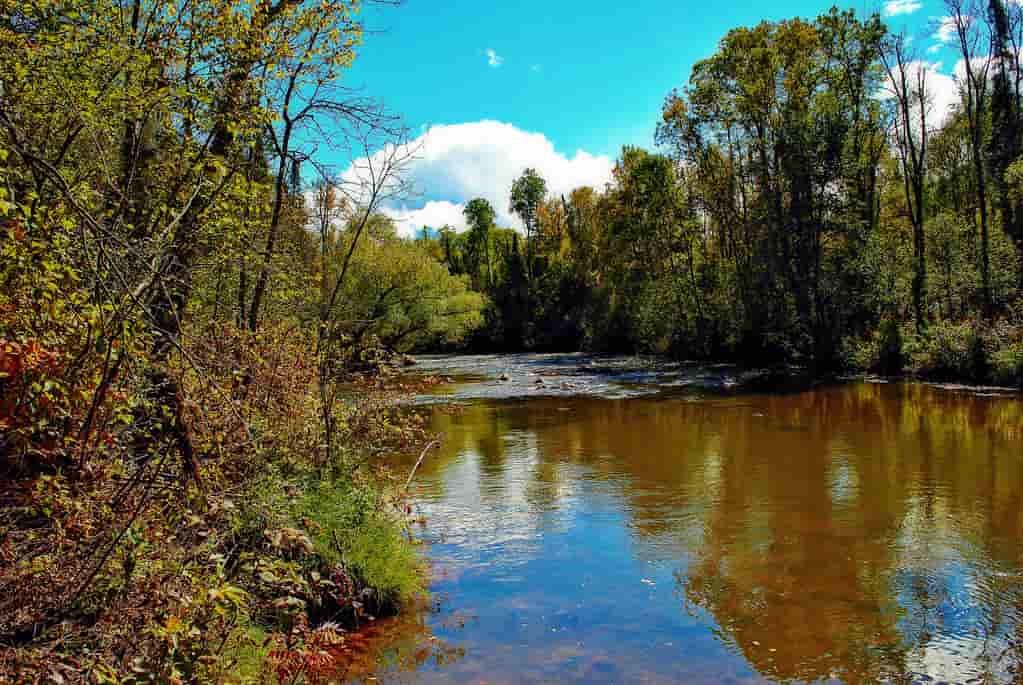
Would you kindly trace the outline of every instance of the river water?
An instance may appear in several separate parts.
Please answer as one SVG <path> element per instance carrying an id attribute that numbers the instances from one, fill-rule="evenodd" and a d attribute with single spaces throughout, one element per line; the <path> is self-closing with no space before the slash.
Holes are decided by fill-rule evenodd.
<path id="1" fill-rule="evenodd" d="M 414 480 L 414 511 L 424 522 L 418 533 L 433 567 L 432 604 L 386 652 L 374 682 L 491 683 L 1023 682 L 1023 399 L 1010 393 L 900 382 L 853 381 L 768 393 L 762 376 L 725 367 L 680 366 L 632 359 L 520 355 L 511 357 L 440 357 L 423 359 L 421 372 L 447 375 L 453 382 L 418 400 L 443 444 L 425 459 Z"/>

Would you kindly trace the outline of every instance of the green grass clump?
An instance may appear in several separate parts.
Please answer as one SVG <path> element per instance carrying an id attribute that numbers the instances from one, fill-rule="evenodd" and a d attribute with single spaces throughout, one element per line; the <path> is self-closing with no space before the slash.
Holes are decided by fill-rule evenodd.
<path id="1" fill-rule="evenodd" d="M 420 564 L 414 544 L 406 534 L 405 527 L 399 516 L 390 510 L 377 491 L 370 487 L 341 480 L 320 483 L 307 489 L 296 507 L 296 517 L 310 520 L 311 539 L 317 556 L 329 563 L 342 563 L 366 586 L 376 590 L 381 600 L 388 604 L 397 604 L 423 590 Z"/>

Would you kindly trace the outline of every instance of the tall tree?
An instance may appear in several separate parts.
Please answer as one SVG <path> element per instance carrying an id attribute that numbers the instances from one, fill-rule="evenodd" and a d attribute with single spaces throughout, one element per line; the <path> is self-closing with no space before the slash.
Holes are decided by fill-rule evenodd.
<path id="1" fill-rule="evenodd" d="M 913 60 L 907 55 L 906 40 L 903 34 L 890 35 L 882 44 L 879 53 L 888 77 L 889 88 L 895 102 L 895 120 L 892 131 L 901 166 L 905 200 L 913 231 L 914 248 L 912 293 L 917 332 L 922 332 L 926 322 L 924 307 L 927 272 L 924 224 L 926 216 L 925 193 L 928 128 L 927 118 L 930 104 L 927 86 L 928 67 L 925 63 Z"/>
<path id="2" fill-rule="evenodd" d="M 526 271 L 530 282 L 534 274 L 533 264 L 534 248 L 534 239 L 538 232 L 538 219 L 539 209 L 547 194 L 547 187 L 545 179 L 533 168 L 527 168 L 519 178 L 514 181 L 511 191 L 510 210 L 519 216 L 523 222 L 526 233 Z"/>
<path id="3" fill-rule="evenodd" d="M 979 221 L 981 262 L 981 299 L 984 316 L 989 318 L 993 313 L 990 268 L 990 235 L 986 161 L 984 157 L 984 130 L 987 114 L 989 74 L 991 65 L 991 41 L 983 23 L 977 17 L 983 13 L 976 3 L 967 6 L 968 0 L 945 0 L 962 59 L 963 75 L 959 83 L 963 98 L 972 159 L 977 206 L 975 211 Z"/>
<path id="4" fill-rule="evenodd" d="M 328 120 L 341 131 L 350 131 L 356 126 L 378 128 L 392 133 L 396 132 L 396 122 L 375 101 L 341 86 L 342 77 L 353 61 L 362 37 L 362 25 L 355 20 L 356 5 L 350 0 L 330 0 L 308 4 L 294 22 L 286 25 L 274 35 L 281 55 L 275 69 L 267 71 L 263 105 L 274 118 L 263 127 L 275 162 L 271 210 L 265 230 L 265 238 L 247 317 L 247 326 L 254 332 L 257 328 L 263 303 L 271 278 L 285 208 L 289 198 L 299 198 L 301 180 L 300 165 L 312 156 L 313 146 L 323 141 L 308 134 Z"/>
<path id="5" fill-rule="evenodd" d="M 477 289 L 482 289 L 482 285 L 489 288 L 492 284 L 490 245 L 491 233 L 495 227 L 496 214 L 494 208 L 485 198 L 474 198 L 468 202 L 464 210 L 464 215 L 469 226 L 468 239 L 468 245 L 472 267 L 472 276 Z M 485 265 L 486 278 L 483 282 L 481 263 Z"/>
<path id="6" fill-rule="evenodd" d="M 1020 207 L 1012 200 L 1006 179 L 1006 172 L 1023 150 L 1023 126 L 1019 88 L 1020 55 L 1013 47 L 1013 34 L 1008 11 L 1003 0 L 989 0 L 987 17 L 991 38 L 991 51 L 994 62 L 991 80 L 991 130 L 986 150 L 990 173 L 1003 228 L 1015 243 L 1018 250 L 1023 251 L 1023 218 Z"/>

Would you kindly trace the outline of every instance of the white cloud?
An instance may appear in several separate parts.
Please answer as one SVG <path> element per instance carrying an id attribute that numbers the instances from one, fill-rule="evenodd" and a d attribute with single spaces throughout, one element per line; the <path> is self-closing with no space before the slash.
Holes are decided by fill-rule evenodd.
<path id="1" fill-rule="evenodd" d="M 939 44 L 935 44 L 927 47 L 927 54 L 936 54 L 941 51 L 944 45 Z"/>
<path id="2" fill-rule="evenodd" d="M 384 208 L 383 212 L 393 219 L 401 234 L 408 236 L 413 235 L 422 227 L 439 228 L 445 226 L 451 226 L 459 232 L 467 228 L 463 212 L 464 204 L 442 200 L 438 201 L 432 200 L 417 208 L 412 208 L 405 204 L 395 207 Z"/>
<path id="3" fill-rule="evenodd" d="M 884 8 L 884 15 L 889 17 L 893 16 L 906 15 L 911 14 L 922 8 L 922 3 L 918 0 L 891 0 L 885 3 Z"/>
<path id="4" fill-rule="evenodd" d="M 411 235 L 424 226 L 439 227 L 447 223 L 459 229 L 465 228 L 461 214 L 464 204 L 475 197 L 485 198 L 495 207 L 498 225 L 521 228 L 521 222 L 509 211 L 509 194 L 512 183 L 526 168 L 533 167 L 546 179 L 549 193 L 555 196 L 568 193 L 579 186 L 591 186 L 601 189 L 610 181 L 613 162 L 610 158 L 579 150 L 570 156 L 562 155 L 545 135 L 522 130 L 509 123 L 486 120 L 452 125 L 435 125 L 410 144 L 418 153 L 406 170 L 406 179 L 420 196 L 404 203 L 392 205 L 384 210 L 396 220 L 403 235 Z"/>
<path id="5" fill-rule="evenodd" d="M 504 58 L 498 54 L 493 48 L 488 48 L 484 51 L 487 57 L 488 65 L 493 68 L 498 68 L 503 64 Z"/>
<path id="6" fill-rule="evenodd" d="M 944 44 L 952 42 L 957 36 L 956 22 L 952 16 L 945 16 L 937 19 L 937 24 L 935 32 L 932 37 Z M 969 21 L 968 17 L 964 17 L 964 20 Z"/>
<path id="7" fill-rule="evenodd" d="M 927 83 L 930 102 L 930 110 L 928 114 L 928 124 L 932 129 L 936 129 L 948 121 L 954 108 L 959 104 L 960 98 L 958 85 L 954 77 L 940 72 L 941 62 L 932 64 L 928 76 Z"/>
<path id="8" fill-rule="evenodd" d="M 959 91 L 955 77 L 941 72 L 942 62 L 929 62 L 918 60 L 907 64 L 907 83 L 916 84 L 917 75 L 922 68 L 926 70 L 927 111 L 926 116 L 928 128 L 932 130 L 936 130 L 946 123 L 955 105 L 959 104 Z M 885 91 L 882 95 L 882 99 L 890 99 L 894 97 L 893 84 L 889 81 L 885 87 Z M 919 116 L 914 114 L 911 121 L 916 121 Z"/>

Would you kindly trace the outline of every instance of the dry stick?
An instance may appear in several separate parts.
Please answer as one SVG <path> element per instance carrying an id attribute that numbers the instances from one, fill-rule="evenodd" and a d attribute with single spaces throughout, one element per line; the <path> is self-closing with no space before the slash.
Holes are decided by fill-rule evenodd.
<path id="1" fill-rule="evenodd" d="M 440 444 L 438 440 L 434 440 L 429 442 L 422 451 L 419 457 L 411 471 L 408 477 L 405 485 L 405 489 L 408 489 L 412 481 L 417 470 L 421 464 L 429 450 L 434 446 Z"/>

